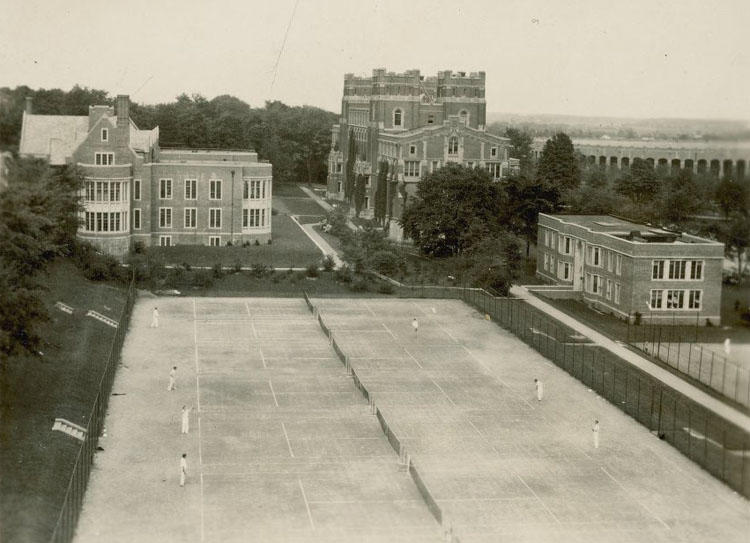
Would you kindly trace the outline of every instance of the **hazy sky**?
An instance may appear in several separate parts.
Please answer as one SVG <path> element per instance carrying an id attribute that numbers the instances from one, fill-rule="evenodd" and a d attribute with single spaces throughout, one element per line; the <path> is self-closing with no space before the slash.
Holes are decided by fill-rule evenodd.
<path id="1" fill-rule="evenodd" d="M 416 67 L 428 76 L 445 69 L 487 72 L 487 109 L 492 112 L 659 117 L 750 118 L 750 0 L 502 0 L 474 1 L 372 0 L 178 1 L 0 0 L 0 86 L 27 85 L 34 88 L 70 88 L 75 84 L 107 90 L 112 95 L 125 92 L 141 103 L 168 102 L 181 93 L 199 93 L 209 98 L 230 93 L 257 107 L 272 98 L 294 105 L 309 104 L 339 112 L 344 73 L 369 74 L 380 66 L 396 72 Z"/>

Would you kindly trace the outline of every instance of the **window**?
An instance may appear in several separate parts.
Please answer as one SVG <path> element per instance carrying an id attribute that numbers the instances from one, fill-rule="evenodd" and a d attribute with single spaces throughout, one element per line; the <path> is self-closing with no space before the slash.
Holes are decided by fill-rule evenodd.
<path id="1" fill-rule="evenodd" d="M 553 275 L 555 271 L 555 257 L 551 255 L 550 256 L 550 271 Z"/>
<path id="2" fill-rule="evenodd" d="M 136 200 L 141 200 L 141 181 L 140 179 L 136 179 L 134 180 L 133 189 L 133 199 Z"/>
<path id="3" fill-rule="evenodd" d="M 619 283 L 615 283 L 614 286 L 614 303 L 616 304 L 620 304 L 620 296 L 621 286 Z"/>
<path id="4" fill-rule="evenodd" d="M 458 155 L 459 143 L 458 137 L 454 136 L 451 136 L 448 141 L 448 154 L 451 155 Z"/>
<path id="5" fill-rule="evenodd" d="M 371 188 L 371 178 L 369 175 L 365 177 L 365 187 L 367 188 Z"/>
<path id="6" fill-rule="evenodd" d="M 466 163 L 466 167 L 470 169 L 473 169 L 474 167 L 474 162 L 472 161 L 470 161 Z"/>
<path id="7" fill-rule="evenodd" d="M 688 300 L 688 309 L 701 309 L 701 298 L 702 290 L 690 290 Z"/>
<path id="8" fill-rule="evenodd" d="M 597 267 L 601 267 L 601 251 L 600 247 L 589 246 L 589 264 Z"/>
<path id="9" fill-rule="evenodd" d="M 212 246 L 217 246 L 217 247 L 221 245 L 221 240 L 220 236 L 209 236 L 209 245 Z"/>
<path id="10" fill-rule="evenodd" d="M 434 124 L 435 117 L 434 114 L 428 114 L 427 124 Z"/>
<path id="11" fill-rule="evenodd" d="M 107 142 L 108 140 L 108 129 L 106 128 L 102 128 L 101 131 L 101 141 L 103 142 Z"/>
<path id="12" fill-rule="evenodd" d="M 586 274 L 586 283 L 587 291 L 593 294 L 602 294 L 602 286 L 601 277 L 596 274 Z"/>
<path id="13" fill-rule="evenodd" d="M 197 179 L 185 179 L 185 185 L 184 196 L 185 200 L 197 200 Z"/>
<path id="14" fill-rule="evenodd" d="M 650 301 L 649 306 L 651 310 L 657 309 L 661 309 L 662 304 L 662 300 L 663 290 L 651 290 L 650 295 Z"/>
<path id="15" fill-rule="evenodd" d="M 254 227 L 260 226 L 260 209 L 243 209 L 243 228 Z"/>
<path id="16" fill-rule="evenodd" d="M 490 157 L 492 158 L 496 158 L 498 154 L 498 148 L 496 147 L 491 147 L 490 152 Z"/>
<path id="17" fill-rule="evenodd" d="M 370 200 L 369 196 L 365 196 L 364 203 L 364 209 L 369 209 L 370 207 Z"/>
<path id="18" fill-rule="evenodd" d="M 137 208 L 133 210 L 133 227 L 136 231 L 141 229 L 141 209 Z"/>
<path id="19" fill-rule="evenodd" d="M 550 235 L 549 237 L 550 231 L 546 229 L 544 231 L 544 244 L 545 246 L 549 246 L 550 240 Z"/>
<path id="20" fill-rule="evenodd" d="M 222 180 L 218 180 L 214 179 L 215 180 L 210 180 L 210 184 L 209 199 L 214 200 L 222 200 Z"/>
<path id="21" fill-rule="evenodd" d="M 101 165 L 106 166 L 114 164 L 114 153 L 97 152 L 95 155 L 95 165 Z"/>
<path id="22" fill-rule="evenodd" d="M 559 253 L 568 255 L 571 254 L 571 238 L 569 237 L 560 235 L 558 236 L 559 246 Z"/>
<path id="23" fill-rule="evenodd" d="M 337 183 L 337 192 L 340 193 L 342 192 L 342 183 L 343 182 L 339 181 Z"/>
<path id="24" fill-rule="evenodd" d="M 652 266 L 652 280 L 660 279 L 664 279 L 664 268 L 665 260 L 654 260 Z"/>
<path id="25" fill-rule="evenodd" d="M 681 260 L 670 260 L 669 263 L 669 279 L 685 279 L 686 275 L 686 269 L 687 261 Z"/>
<path id="26" fill-rule="evenodd" d="M 546 253 L 544 253 L 543 260 L 543 268 L 546 272 L 548 270 L 549 264 L 549 255 Z"/>
<path id="27" fill-rule="evenodd" d="M 209 208 L 209 228 L 221 228 L 221 209 L 217 208 Z"/>
<path id="28" fill-rule="evenodd" d="M 702 280 L 703 260 L 691 260 L 690 273 L 690 280 Z"/>
<path id="29" fill-rule="evenodd" d="M 420 173 L 420 161 L 405 161 L 405 168 L 404 173 L 405 177 L 419 177 Z"/>
<path id="30" fill-rule="evenodd" d="M 402 127 L 402 110 L 400 109 L 395 109 L 393 113 L 393 126 L 396 127 Z"/>
<path id="31" fill-rule="evenodd" d="M 469 116 L 468 112 L 466 110 L 462 110 L 459 114 L 459 119 L 462 124 L 466 125 L 468 124 Z"/>
<path id="32" fill-rule="evenodd" d="M 621 275 L 622 271 L 622 255 L 616 253 L 615 258 L 615 272 L 617 275 Z"/>
<path id="33" fill-rule="evenodd" d="M 197 224 L 197 208 L 184 208 L 184 228 L 196 228 Z"/>
<path id="34" fill-rule="evenodd" d="M 606 297 L 609 301 L 610 300 L 612 299 L 612 288 L 613 284 L 611 280 L 607 278 L 606 283 Z"/>
<path id="35" fill-rule="evenodd" d="M 242 212 L 242 227 L 247 229 L 248 225 L 248 214 L 249 210 L 247 209 L 243 209 Z"/>
<path id="36" fill-rule="evenodd" d="M 416 155 L 416 145 L 413 145 L 413 144 L 409 146 L 409 154 L 412 155 Z"/>
<path id="37" fill-rule="evenodd" d="M 160 179 L 160 199 L 172 199 L 172 179 Z"/>
<path id="38" fill-rule="evenodd" d="M 612 251 L 607 251 L 607 271 L 612 273 L 613 269 L 613 255 Z"/>
<path id="39" fill-rule="evenodd" d="M 159 226 L 162 228 L 172 228 L 172 208 L 168 208 L 160 207 L 159 210 Z"/>
<path id="40" fill-rule="evenodd" d="M 336 173 L 341 173 L 342 171 L 342 163 L 336 163 L 336 165 L 335 169 Z"/>
<path id="41" fill-rule="evenodd" d="M 570 280 L 570 273 L 571 267 L 570 263 L 565 262 L 562 266 L 562 279 L 566 280 Z"/>
<path id="42" fill-rule="evenodd" d="M 159 242 L 160 246 L 165 247 L 173 246 L 172 245 L 172 237 L 170 236 L 160 236 L 159 238 Z"/>
<path id="43" fill-rule="evenodd" d="M 261 209 L 261 226 L 266 226 L 266 209 Z"/>
<path id="44" fill-rule="evenodd" d="M 439 167 L 439 161 L 432 161 L 432 170 L 430 171 L 435 172 Z"/>
<path id="45" fill-rule="evenodd" d="M 667 290 L 666 301 L 666 309 L 678 309 L 682 308 L 684 300 L 684 290 Z"/>

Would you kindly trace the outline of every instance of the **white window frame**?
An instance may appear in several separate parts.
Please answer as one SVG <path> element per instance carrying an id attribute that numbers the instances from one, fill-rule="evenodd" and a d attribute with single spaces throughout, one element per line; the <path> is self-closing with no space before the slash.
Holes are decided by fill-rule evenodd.
<path id="1" fill-rule="evenodd" d="M 682 281 L 689 277 L 687 267 L 688 269 L 688 261 L 680 259 L 681 260 L 669 260 L 668 273 L 668 280 L 677 280 Z"/>
<path id="2" fill-rule="evenodd" d="M 414 144 L 410 144 L 409 147 L 409 155 L 411 156 L 415 156 L 417 153 L 417 146 Z"/>
<path id="3" fill-rule="evenodd" d="M 404 177 L 420 177 L 420 161 L 404 161 Z M 416 174 L 414 167 L 416 164 Z"/>
<path id="4" fill-rule="evenodd" d="M 570 280 L 570 276 L 571 264 L 567 262 L 563 262 L 563 275 L 562 279 L 566 280 Z"/>
<path id="5" fill-rule="evenodd" d="M 620 303 L 621 287 L 620 283 L 615 283 L 614 286 L 614 303 L 619 305 Z"/>
<path id="6" fill-rule="evenodd" d="M 666 305 L 665 309 L 670 310 L 675 310 L 682 309 L 685 304 L 685 290 L 679 289 L 667 289 L 665 297 Z"/>
<path id="7" fill-rule="evenodd" d="M 549 255 L 545 252 L 543 255 L 543 267 L 544 271 L 548 271 L 549 265 Z"/>
<path id="8" fill-rule="evenodd" d="M 108 142 L 108 128 L 101 128 L 100 137 L 101 135 L 101 141 L 104 142 Z"/>
<path id="9" fill-rule="evenodd" d="M 363 208 L 366 209 L 370 209 L 370 197 L 365 195 Z"/>
<path id="10" fill-rule="evenodd" d="M 448 139 L 448 155 L 455 156 L 459 154 L 460 142 L 459 138 L 456 136 L 450 136 Z M 453 147 L 452 143 L 455 143 L 455 147 Z"/>
<path id="11" fill-rule="evenodd" d="M 172 228 L 172 222 L 173 218 L 172 213 L 172 207 L 159 207 L 159 228 Z"/>
<path id="12" fill-rule="evenodd" d="M 221 236 L 209 236 L 209 246 L 213 246 L 220 247 L 221 245 Z"/>
<path id="13" fill-rule="evenodd" d="M 392 123 L 394 128 L 404 128 L 404 116 L 402 108 L 395 108 L 392 113 Z M 398 123 L 397 120 L 397 115 L 398 117 Z"/>
<path id="14" fill-rule="evenodd" d="M 222 179 L 209 179 L 209 200 L 218 201 L 222 200 Z"/>
<path id="15" fill-rule="evenodd" d="M 661 259 L 652 260 L 652 273 L 651 280 L 663 280 L 667 266 L 665 266 L 665 260 Z"/>
<path id="16" fill-rule="evenodd" d="M 197 207 L 185 207 L 183 213 L 184 228 L 189 229 L 193 229 L 197 228 Z"/>
<path id="17" fill-rule="evenodd" d="M 692 289 L 688 291 L 687 309 L 694 310 L 702 310 L 702 297 L 703 290 L 699 289 Z"/>
<path id="18" fill-rule="evenodd" d="M 703 281 L 704 270 L 705 266 L 705 260 L 689 260 L 689 271 L 688 276 L 689 280 L 694 281 Z M 697 269 L 698 273 L 695 273 Z"/>
<path id="19" fill-rule="evenodd" d="M 172 178 L 159 178 L 159 199 L 164 200 L 172 200 Z"/>
<path id="20" fill-rule="evenodd" d="M 612 295 L 613 283 L 611 279 L 606 279 L 606 289 L 605 296 L 608 300 L 612 300 Z"/>
<path id="21" fill-rule="evenodd" d="M 649 297 L 649 310 L 661 310 L 664 302 L 664 293 L 662 289 L 651 289 Z"/>
<path id="22" fill-rule="evenodd" d="M 621 275 L 622 273 L 622 255 L 618 254 L 615 254 L 615 271 L 616 275 Z"/>
<path id="23" fill-rule="evenodd" d="M 133 195 L 134 193 L 133 200 L 136 201 L 140 201 L 141 199 L 141 190 L 142 188 L 141 179 L 134 179 L 133 183 Z"/>
<path id="24" fill-rule="evenodd" d="M 95 157 L 94 164 L 98 166 L 110 166 L 114 165 L 114 153 L 110 152 L 95 152 Z"/>
<path id="25" fill-rule="evenodd" d="M 221 229 L 222 225 L 222 217 L 221 208 L 209 208 L 209 228 L 214 229 Z"/>
<path id="26" fill-rule="evenodd" d="M 197 179 L 193 178 L 185 178 L 184 181 L 184 200 L 197 200 Z"/>
<path id="27" fill-rule="evenodd" d="M 141 209 L 139 208 L 134 208 L 133 211 L 133 229 L 136 230 L 140 230 L 141 228 Z"/>
<path id="28" fill-rule="evenodd" d="M 491 158 L 495 158 L 499 155 L 497 154 L 498 150 L 498 147 L 494 146 L 490 148 L 490 156 Z"/>
<path id="29" fill-rule="evenodd" d="M 159 243 L 160 247 L 166 247 L 173 246 L 172 243 L 172 236 L 170 235 L 160 235 L 159 238 Z"/>

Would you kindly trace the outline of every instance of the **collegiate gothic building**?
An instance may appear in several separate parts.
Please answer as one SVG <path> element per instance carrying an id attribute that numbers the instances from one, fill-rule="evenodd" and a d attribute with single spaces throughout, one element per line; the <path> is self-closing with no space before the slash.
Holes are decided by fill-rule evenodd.
<path id="1" fill-rule="evenodd" d="M 140 130 L 129 117 L 129 96 L 121 95 L 116 98 L 116 109 L 105 105 L 90 106 L 88 116 L 34 115 L 29 97 L 24 111 L 19 153 L 23 155 L 47 159 L 52 166 L 76 165 L 84 179 L 81 195 L 83 206 L 78 236 L 90 242 L 104 252 L 120 257 L 126 255 L 134 242 L 165 246 L 180 244 L 221 245 L 253 242 L 266 243 L 271 237 L 272 165 L 258 160 L 256 152 L 183 149 L 161 149 L 159 145 L 159 129 Z"/>
<path id="2" fill-rule="evenodd" d="M 399 74 L 376 68 L 370 77 L 356 77 L 352 74 L 345 74 L 340 123 L 332 127 L 332 149 L 329 156 L 328 198 L 344 200 L 345 194 L 349 139 L 354 138 L 356 145 L 354 176 L 364 176 L 366 188 L 362 216 L 373 217 L 379 167 L 384 162 L 388 162 L 387 201 L 387 213 L 390 224 L 389 233 L 397 239 L 401 237 L 400 227 L 392 219 L 400 217 L 405 200 L 412 196 L 421 177 L 451 162 L 487 170 L 495 180 L 507 175 L 511 167 L 517 167 L 517 161 L 508 159 L 509 139 L 487 133 L 486 127 L 485 72 L 473 73 L 442 71 L 435 77 L 423 77 L 418 69 Z"/>

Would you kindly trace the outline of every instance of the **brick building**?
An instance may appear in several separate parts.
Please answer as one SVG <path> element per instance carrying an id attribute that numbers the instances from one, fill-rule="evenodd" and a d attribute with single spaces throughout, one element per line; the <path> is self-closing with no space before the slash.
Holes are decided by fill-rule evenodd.
<path id="1" fill-rule="evenodd" d="M 124 256 L 136 240 L 147 246 L 185 244 L 220 245 L 260 241 L 265 244 L 271 237 L 272 166 L 258 161 L 256 152 L 180 149 L 161 149 L 159 145 L 159 129 L 140 130 L 129 117 L 129 96 L 121 95 L 116 98 L 116 109 L 109 106 L 90 106 L 88 116 L 33 115 L 28 97 L 24 114 L 19 151 L 21 155 L 44 158 L 53 166 L 76 164 L 85 180 L 81 195 L 84 209 L 78 235 L 103 251 L 116 256 Z"/>
<path id="2" fill-rule="evenodd" d="M 638 311 L 644 321 L 668 324 L 705 323 L 720 324 L 721 289 L 724 246 L 718 242 L 698 237 L 645 226 L 610 216 L 566 215 L 538 214 L 537 275 L 550 282 L 563 286 L 590 306 L 619 317 L 633 319 Z"/>
<path id="3" fill-rule="evenodd" d="M 394 182 L 388 182 L 386 189 L 392 217 L 400 217 L 404 199 L 415 193 L 417 184 L 422 176 L 450 162 L 486 169 L 494 179 L 499 179 L 509 173 L 508 139 L 486 132 L 485 72 L 472 73 L 443 71 L 432 77 L 423 77 L 418 69 L 401 73 L 388 72 L 384 69 L 374 69 L 371 77 L 356 77 L 352 74 L 345 74 L 340 122 L 332 127 L 332 149 L 329 156 L 328 197 L 343 200 L 350 135 L 357 143 L 357 155 L 354 172 L 366 178 L 366 192 L 363 216 L 372 217 L 379 167 L 382 162 L 389 162 L 389 172 L 396 171 Z M 391 221 L 390 233 L 400 239 L 400 227 Z"/>

